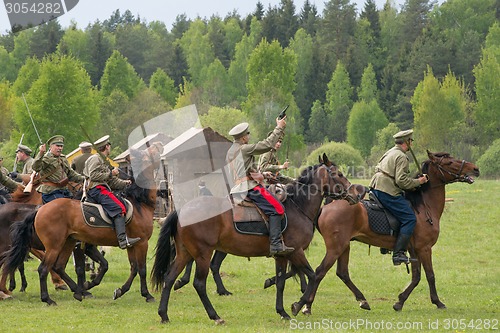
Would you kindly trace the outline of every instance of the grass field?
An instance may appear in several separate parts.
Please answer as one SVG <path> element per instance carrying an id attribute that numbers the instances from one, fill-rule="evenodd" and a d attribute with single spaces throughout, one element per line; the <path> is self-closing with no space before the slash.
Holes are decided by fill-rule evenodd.
<path id="1" fill-rule="evenodd" d="M 214 282 L 209 278 L 208 291 L 217 313 L 227 322 L 225 326 L 216 326 L 209 320 L 197 295 L 191 284 L 172 294 L 169 312 L 171 324 L 161 325 L 157 311 L 160 294 L 154 291 L 157 302 L 147 304 L 140 295 L 137 277 L 130 291 L 117 301 L 112 300 L 113 290 L 122 285 L 128 275 L 129 266 L 125 252 L 114 247 L 106 256 L 110 268 L 101 285 L 92 290 L 94 297 L 78 303 L 69 291 L 56 292 L 51 285 L 48 290 L 59 306 L 49 307 L 40 301 L 37 269 L 38 263 L 34 260 L 27 262 L 28 291 L 24 293 L 15 292 L 15 299 L 0 302 L 0 331 L 5 332 L 164 332 L 279 332 L 302 331 L 362 332 L 468 332 L 500 329 L 500 279 L 499 252 L 500 181 L 477 180 L 475 184 L 452 184 L 447 186 L 447 197 L 454 200 L 447 203 L 441 222 L 440 238 L 433 249 L 434 266 L 438 293 L 448 309 L 438 310 L 430 303 L 428 286 L 424 276 L 400 313 L 391 309 L 398 295 L 411 280 L 404 266 L 394 267 L 389 256 L 382 256 L 377 248 L 358 243 L 352 243 L 350 266 L 351 278 L 366 296 L 372 310 L 368 311 L 360 309 L 352 294 L 335 275 L 335 266 L 327 275 L 320 287 L 313 308 L 313 315 L 308 317 L 300 314 L 291 321 L 282 321 L 274 311 L 275 288 L 263 289 L 264 279 L 273 275 L 274 267 L 273 260 L 268 258 L 244 258 L 228 256 L 221 269 L 226 287 L 233 292 L 233 296 L 222 297 L 216 295 Z M 321 236 L 316 233 L 307 255 L 314 269 L 319 264 L 325 252 Z M 290 305 L 300 298 L 299 285 L 295 280 L 288 280 L 284 301 L 288 313 Z M 148 263 L 150 270 L 158 229 L 156 228 L 150 243 Z"/>

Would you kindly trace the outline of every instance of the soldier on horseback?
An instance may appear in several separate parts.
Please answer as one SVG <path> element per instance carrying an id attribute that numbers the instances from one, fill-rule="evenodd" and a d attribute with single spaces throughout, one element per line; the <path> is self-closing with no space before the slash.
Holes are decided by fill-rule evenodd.
<path id="1" fill-rule="evenodd" d="M 294 248 L 286 246 L 281 239 L 281 221 L 285 212 L 282 204 L 271 194 L 267 190 L 263 185 L 263 178 L 262 174 L 258 172 L 258 168 L 255 162 L 255 155 L 259 155 L 268 152 L 273 149 L 283 133 L 286 125 L 285 118 L 281 119 L 276 118 L 277 125 L 267 138 L 254 144 L 249 144 L 249 124 L 245 122 L 237 125 L 230 130 L 229 134 L 234 137 L 234 142 L 228 151 L 226 159 L 234 184 L 230 192 L 235 202 L 240 202 L 246 198 L 250 200 L 266 214 L 269 218 L 270 248 L 270 256 L 283 255 L 288 253 L 294 251 Z"/>
<path id="2" fill-rule="evenodd" d="M 39 153 L 34 160 L 33 165 L 33 170 L 39 173 L 43 183 L 36 190 L 42 193 L 42 199 L 44 204 L 59 198 L 72 198 L 72 195 L 68 188 L 69 181 L 79 183 L 83 183 L 85 179 L 84 176 L 76 172 L 71 168 L 67 159 L 62 153 L 64 145 L 64 137 L 61 135 L 55 135 L 48 140 L 46 144 L 42 144 L 39 149 Z M 46 152 L 47 144 L 50 151 Z"/>
<path id="3" fill-rule="evenodd" d="M 295 180 L 292 178 L 281 174 L 280 171 L 288 169 L 289 163 L 287 159 L 282 165 L 279 161 L 277 157 L 277 152 L 280 148 L 282 144 L 283 140 L 283 136 L 281 136 L 272 149 L 268 152 L 260 155 L 258 166 L 259 166 L 259 170 L 265 177 L 269 183 L 274 183 L 287 184 L 292 182 Z M 268 133 L 268 137 L 270 136 L 272 132 Z"/>
<path id="4" fill-rule="evenodd" d="M 399 265 L 402 263 L 409 263 L 410 259 L 405 255 L 409 242 L 416 224 L 416 217 L 414 212 L 408 201 L 403 196 L 404 190 L 412 190 L 427 182 L 429 180 L 424 174 L 417 178 L 411 178 L 409 168 L 409 157 L 405 154 L 411 149 L 413 129 L 397 132 L 393 137 L 395 140 L 395 146 L 386 152 L 381 158 L 376 167 L 376 172 L 372 178 L 370 185 L 371 189 L 383 206 L 393 214 L 401 224 L 399 233 L 396 242 L 394 246 L 392 259 L 394 265 Z"/>
<path id="5" fill-rule="evenodd" d="M 27 146 L 22 144 L 18 144 L 16 152 L 16 157 L 17 161 L 23 163 L 23 169 L 21 173 L 19 173 L 15 170 L 8 175 L 16 181 L 22 182 L 24 176 L 30 176 L 33 170 L 33 164 L 34 160 L 31 155 L 33 151 Z"/>
<path id="6" fill-rule="evenodd" d="M 111 143 L 109 140 L 109 134 L 95 141 L 94 146 L 98 153 L 93 155 L 87 159 L 83 172 L 88 179 L 89 183 L 88 187 L 87 196 L 97 203 L 102 205 L 103 208 L 113 221 L 118 240 L 119 246 L 122 250 L 132 246 L 136 243 L 140 241 L 140 238 L 128 238 L 126 234 L 125 218 L 126 210 L 125 204 L 114 195 L 112 190 L 120 190 L 131 184 L 131 180 L 123 180 L 117 177 L 119 172 L 118 168 L 110 169 L 104 159 L 110 154 L 111 148 Z"/>

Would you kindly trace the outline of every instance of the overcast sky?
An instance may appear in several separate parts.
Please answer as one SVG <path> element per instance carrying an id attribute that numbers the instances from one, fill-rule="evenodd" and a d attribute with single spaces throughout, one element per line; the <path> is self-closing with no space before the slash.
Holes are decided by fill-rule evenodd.
<path id="1" fill-rule="evenodd" d="M 88 24 L 98 20 L 103 21 L 109 18 L 116 9 L 120 9 L 121 14 L 128 8 L 134 16 L 139 16 L 149 22 L 157 20 L 164 22 L 170 31 L 177 15 L 186 14 L 188 19 L 193 19 L 199 16 L 203 18 L 210 18 L 213 14 L 218 15 L 223 18 L 229 13 L 235 10 L 243 17 L 255 10 L 256 6 L 257 0 L 177 0 L 137 0 L 133 1 L 129 0 L 80 0 L 74 8 L 58 19 L 63 28 L 67 27 L 72 20 L 76 21 L 79 28 L 84 29 Z M 0 32 L 3 33 L 10 29 L 6 8 L 0 5 Z M 270 6 L 278 6 L 281 0 L 261 0 L 265 10 Z M 310 0 L 317 8 L 320 15 L 324 8 L 325 0 Z M 351 0 L 351 3 L 356 3 L 358 10 L 358 14 L 364 8 L 365 0 Z M 302 7 L 305 0 L 294 0 L 297 14 Z M 398 10 L 406 0 L 392 0 Z M 382 8 L 387 0 L 374 0 L 378 8 Z"/>

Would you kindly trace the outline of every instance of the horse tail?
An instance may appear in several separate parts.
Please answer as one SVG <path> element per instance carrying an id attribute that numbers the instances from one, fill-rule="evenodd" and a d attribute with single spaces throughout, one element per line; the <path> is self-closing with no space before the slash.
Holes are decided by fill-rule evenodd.
<path id="1" fill-rule="evenodd" d="M 154 254 L 155 259 L 152 267 L 151 278 L 154 290 L 158 291 L 163 282 L 165 274 L 167 274 L 170 268 L 172 261 L 175 256 L 175 247 L 171 245 L 171 240 L 175 235 L 177 230 L 178 214 L 176 210 L 175 210 L 168 215 L 168 216 L 161 228 Z"/>
<path id="2" fill-rule="evenodd" d="M 11 228 L 11 248 L 0 256 L 0 266 L 3 266 L 3 274 L 12 274 L 24 261 L 30 249 L 30 245 L 34 229 L 34 222 L 37 211 L 34 211 L 27 216 L 23 221 L 19 221 L 14 223 Z"/>

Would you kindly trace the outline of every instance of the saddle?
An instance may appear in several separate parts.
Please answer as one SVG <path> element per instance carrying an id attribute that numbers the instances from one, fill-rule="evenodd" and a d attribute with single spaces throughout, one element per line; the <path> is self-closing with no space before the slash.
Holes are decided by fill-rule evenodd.
<path id="1" fill-rule="evenodd" d="M 237 232 L 242 234 L 257 235 L 269 235 L 269 217 L 261 211 L 252 201 L 246 199 L 236 204 L 232 202 L 233 224 Z M 285 217 L 282 221 L 281 230 L 283 233 L 287 226 L 287 217 L 285 213 Z"/>
<path id="2" fill-rule="evenodd" d="M 372 231 L 379 234 L 396 236 L 399 232 L 400 224 L 396 217 L 383 207 L 383 206 L 377 198 L 372 192 L 369 192 L 369 199 L 361 201 L 363 205 L 367 211 L 368 215 L 369 225 Z"/>
<path id="3" fill-rule="evenodd" d="M 82 213 L 86 224 L 92 227 L 101 227 L 114 228 L 113 223 L 111 219 L 106 213 L 102 207 L 102 205 L 85 200 L 81 202 Z M 131 221 L 133 213 L 133 206 L 131 202 L 123 198 L 127 212 L 125 216 L 125 225 Z"/>

